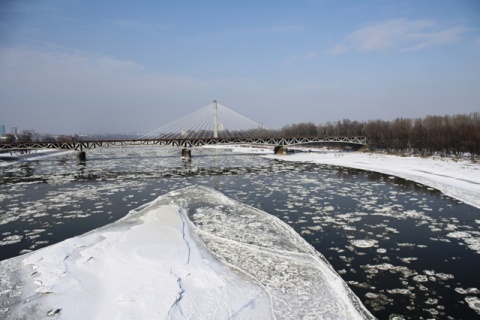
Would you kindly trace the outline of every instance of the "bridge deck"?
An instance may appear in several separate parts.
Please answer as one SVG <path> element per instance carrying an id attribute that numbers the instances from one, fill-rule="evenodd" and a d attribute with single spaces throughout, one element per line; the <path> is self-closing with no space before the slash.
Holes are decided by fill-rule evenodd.
<path id="1" fill-rule="evenodd" d="M 273 138 L 206 138 L 180 139 L 140 139 L 118 140 L 75 141 L 43 142 L 29 142 L 7 143 L 0 143 L 0 150 L 25 149 L 47 148 L 54 149 L 60 149 L 81 150 L 92 149 L 101 147 L 116 146 L 143 145 L 158 145 L 182 147 L 187 148 L 199 146 L 223 144 L 253 144 L 277 146 L 284 146 L 315 143 L 342 143 L 356 145 L 368 145 L 367 138 L 363 137 L 293 137 L 285 138 L 275 137 Z"/>

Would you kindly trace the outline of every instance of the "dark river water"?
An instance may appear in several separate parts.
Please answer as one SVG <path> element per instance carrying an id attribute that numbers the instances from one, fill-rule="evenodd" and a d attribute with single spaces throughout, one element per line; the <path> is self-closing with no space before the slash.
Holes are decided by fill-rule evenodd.
<path id="1" fill-rule="evenodd" d="M 480 210 L 443 195 L 437 191 L 410 181 L 375 173 L 338 167 L 264 159 L 257 155 L 232 153 L 228 150 L 193 149 L 191 162 L 182 162 L 179 149 L 163 147 L 132 147 L 128 148 L 107 148 L 87 151 L 87 163 L 78 163 L 74 154 L 28 162 L 15 163 L 0 167 L 0 260 L 16 256 L 86 232 L 114 221 L 126 215 L 130 210 L 153 200 L 164 193 L 190 185 L 202 185 L 214 188 L 234 199 L 258 208 L 278 217 L 291 226 L 324 256 L 375 316 L 381 319 L 480 319 L 480 276 L 478 270 L 480 263 Z"/>

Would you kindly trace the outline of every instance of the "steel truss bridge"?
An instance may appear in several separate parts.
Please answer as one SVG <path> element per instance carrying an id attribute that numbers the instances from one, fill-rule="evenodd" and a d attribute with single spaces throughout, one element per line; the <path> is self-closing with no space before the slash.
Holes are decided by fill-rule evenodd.
<path id="1" fill-rule="evenodd" d="M 0 150 L 16 150 L 37 149 L 41 148 L 54 149 L 75 150 L 80 151 L 102 147 L 119 146 L 146 146 L 150 145 L 169 146 L 188 148 L 213 145 L 246 144 L 274 146 L 284 146 L 284 147 L 297 145 L 319 143 L 349 144 L 350 145 L 365 146 L 369 144 L 366 137 L 332 137 L 328 136 L 326 137 L 295 137 L 283 138 L 279 137 L 267 138 L 201 138 L 183 139 L 179 138 L 169 139 L 162 138 L 154 139 L 107 140 L 85 141 L 33 142 L 0 143 Z"/>

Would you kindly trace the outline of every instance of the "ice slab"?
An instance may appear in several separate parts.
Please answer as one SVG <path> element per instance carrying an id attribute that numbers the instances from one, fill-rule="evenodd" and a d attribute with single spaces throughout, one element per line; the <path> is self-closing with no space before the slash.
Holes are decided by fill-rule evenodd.
<path id="1" fill-rule="evenodd" d="M 210 188 L 194 186 L 168 193 L 130 213 L 123 219 L 88 233 L 22 256 L 0 262 L 0 317 L 8 319 L 36 319 L 48 317 L 102 319 L 108 318 L 225 319 L 369 319 L 373 317 L 323 257 L 287 225 L 269 214 L 237 202 Z"/>

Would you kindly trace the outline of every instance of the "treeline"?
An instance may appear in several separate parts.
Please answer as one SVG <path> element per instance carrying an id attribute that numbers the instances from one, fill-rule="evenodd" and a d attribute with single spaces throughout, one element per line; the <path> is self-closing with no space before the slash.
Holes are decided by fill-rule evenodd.
<path id="1" fill-rule="evenodd" d="M 291 137 L 296 136 L 363 136 L 368 138 L 371 148 L 382 149 L 391 152 L 416 153 L 422 155 L 436 154 L 461 156 L 466 153 L 473 155 L 480 155 L 480 113 L 437 116 L 428 116 L 416 119 L 398 118 L 392 121 L 379 120 L 359 121 L 344 120 L 317 125 L 311 122 L 286 125 L 282 129 L 270 132 L 275 135 Z"/>

